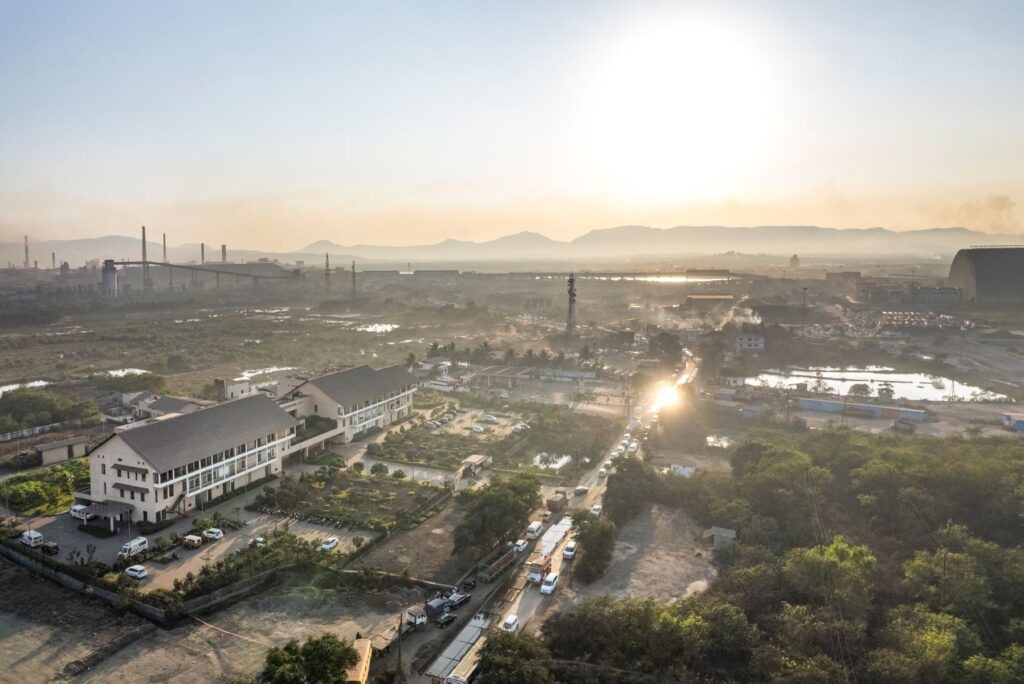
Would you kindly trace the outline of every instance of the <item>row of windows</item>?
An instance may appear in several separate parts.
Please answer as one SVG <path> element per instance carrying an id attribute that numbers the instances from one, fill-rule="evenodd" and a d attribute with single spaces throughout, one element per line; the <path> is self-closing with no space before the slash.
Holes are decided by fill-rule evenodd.
<path id="1" fill-rule="evenodd" d="M 259 438 L 248 444 L 244 443 L 218 453 L 158 475 L 156 481 L 158 483 L 166 483 L 183 477 L 188 474 L 196 472 L 235 457 L 240 454 L 262 447 L 279 439 L 275 434 L 271 433 L 264 438 Z M 296 429 L 292 427 L 287 431 L 287 435 L 294 435 Z"/>
<path id="2" fill-rule="evenodd" d="M 377 404 L 380 404 L 412 390 L 414 388 L 410 385 L 404 386 L 398 390 L 391 392 L 376 399 L 363 401 L 361 405 L 357 404 L 347 407 L 347 413 L 353 413 L 358 410 L 368 408 Z M 339 404 L 339 415 L 344 415 L 346 412 L 344 407 Z"/>

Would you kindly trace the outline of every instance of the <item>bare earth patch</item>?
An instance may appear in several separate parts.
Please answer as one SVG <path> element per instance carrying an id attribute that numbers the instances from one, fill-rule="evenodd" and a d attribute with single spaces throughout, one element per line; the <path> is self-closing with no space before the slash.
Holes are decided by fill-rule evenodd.
<path id="1" fill-rule="evenodd" d="M 573 581 L 574 601 L 606 594 L 618 597 L 650 596 L 661 601 L 668 601 L 703 590 L 715 575 L 708 551 L 700 540 L 700 531 L 689 516 L 681 511 L 653 505 L 621 528 L 611 564 L 603 577 L 588 586 Z"/>
<path id="2" fill-rule="evenodd" d="M 410 576 L 453 585 L 472 564 L 461 557 L 452 556 L 453 532 L 462 514 L 461 506 L 453 502 L 439 513 L 415 528 L 396 536 L 357 561 L 354 568 L 371 568 L 398 574 L 405 572 Z"/>

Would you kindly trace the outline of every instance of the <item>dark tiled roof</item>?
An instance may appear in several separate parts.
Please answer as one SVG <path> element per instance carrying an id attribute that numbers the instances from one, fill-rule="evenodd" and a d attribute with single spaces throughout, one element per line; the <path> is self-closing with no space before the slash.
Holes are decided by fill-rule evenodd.
<path id="1" fill-rule="evenodd" d="M 128 446 L 145 459 L 159 472 L 164 472 L 236 446 L 296 425 L 297 421 L 264 394 L 245 397 L 186 414 L 152 422 L 118 433 Z"/>
<path id="2" fill-rule="evenodd" d="M 399 365 L 390 366 L 379 370 L 363 365 L 346 370 L 328 374 L 308 381 L 339 404 L 348 407 L 367 401 L 376 400 L 389 393 L 398 391 L 407 386 L 416 386 L 417 380 L 411 373 Z"/>
<path id="3" fill-rule="evenodd" d="M 150 411 L 154 411 L 162 413 L 173 413 L 177 412 L 191 404 L 195 404 L 192 400 L 168 396 L 162 396 L 151 403 L 148 408 Z"/>

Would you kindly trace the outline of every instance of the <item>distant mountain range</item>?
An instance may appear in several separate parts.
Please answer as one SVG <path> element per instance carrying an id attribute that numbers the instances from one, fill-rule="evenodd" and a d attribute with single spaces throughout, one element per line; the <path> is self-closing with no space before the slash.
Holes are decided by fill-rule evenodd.
<path id="1" fill-rule="evenodd" d="M 974 245 L 1010 244 L 1021 240 L 1018 236 L 981 233 L 963 228 L 931 228 L 896 232 L 885 228 L 841 229 L 807 226 L 757 226 L 753 227 L 685 226 L 663 229 L 644 226 L 621 226 L 591 231 L 571 241 L 557 241 L 536 232 L 526 231 L 482 242 L 450 239 L 431 245 L 390 246 L 370 245 L 342 245 L 323 239 L 294 252 L 270 252 L 229 247 L 228 259 L 234 261 L 268 258 L 290 263 L 301 261 L 318 265 L 328 252 L 338 267 L 351 260 L 379 263 L 532 260 L 615 260 L 729 253 L 817 256 L 888 256 L 949 259 L 959 249 Z M 92 259 L 140 260 L 141 239 L 125 236 L 100 237 L 30 243 L 31 259 L 49 268 L 52 254 L 76 267 Z M 199 244 L 168 246 L 168 258 L 175 263 L 199 262 Z M 22 243 L 0 243 L 0 265 L 21 265 L 24 257 Z M 147 240 L 148 255 L 151 260 L 162 260 L 162 245 Z M 220 245 L 206 245 L 206 261 L 220 261 Z"/>
<path id="2" fill-rule="evenodd" d="M 975 245 L 1015 243 L 1021 239 L 1015 236 L 987 234 L 962 228 L 933 228 L 905 231 L 894 231 L 882 228 L 840 229 L 811 226 L 759 226 L 755 227 L 685 226 L 663 229 L 644 226 L 622 226 L 593 230 L 571 241 L 557 241 L 535 232 L 522 232 L 483 242 L 447 240 L 431 245 L 405 246 L 341 245 L 323 239 L 299 251 L 306 253 L 352 254 L 360 258 L 384 261 L 433 260 L 566 259 L 597 259 L 715 254 L 732 251 L 749 254 L 856 255 L 896 255 L 949 258 L 959 249 Z"/>

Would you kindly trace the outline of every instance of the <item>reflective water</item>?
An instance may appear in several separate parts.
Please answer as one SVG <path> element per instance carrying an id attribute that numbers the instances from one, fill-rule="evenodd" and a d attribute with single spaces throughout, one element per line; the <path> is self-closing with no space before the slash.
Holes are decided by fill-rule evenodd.
<path id="1" fill-rule="evenodd" d="M 17 383 L 4 385 L 0 385 L 0 397 L 6 392 L 28 387 L 36 388 L 40 387 L 44 387 L 50 384 L 48 381 L 42 380 L 37 380 L 24 383 Z"/>
<path id="2" fill-rule="evenodd" d="M 828 367 L 794 368 L 785 370 L 773 370 L 763 373 L 747 381 L 748 384 L 782 388 L 791 388 L 800 383 L 806 383 L 811 391 L 817 391 L 846 396 L 853 385 L 864 384 L 869 386 L 872 397 L 878 397 L 878 390 L 885 386 L 891 387 L 894 399 L 938 401 L 1007 401 L 1006 396 L 947 378 L 928 374 L 898 372 L 892 368 L 880 366 L 842 368 Z"/>

